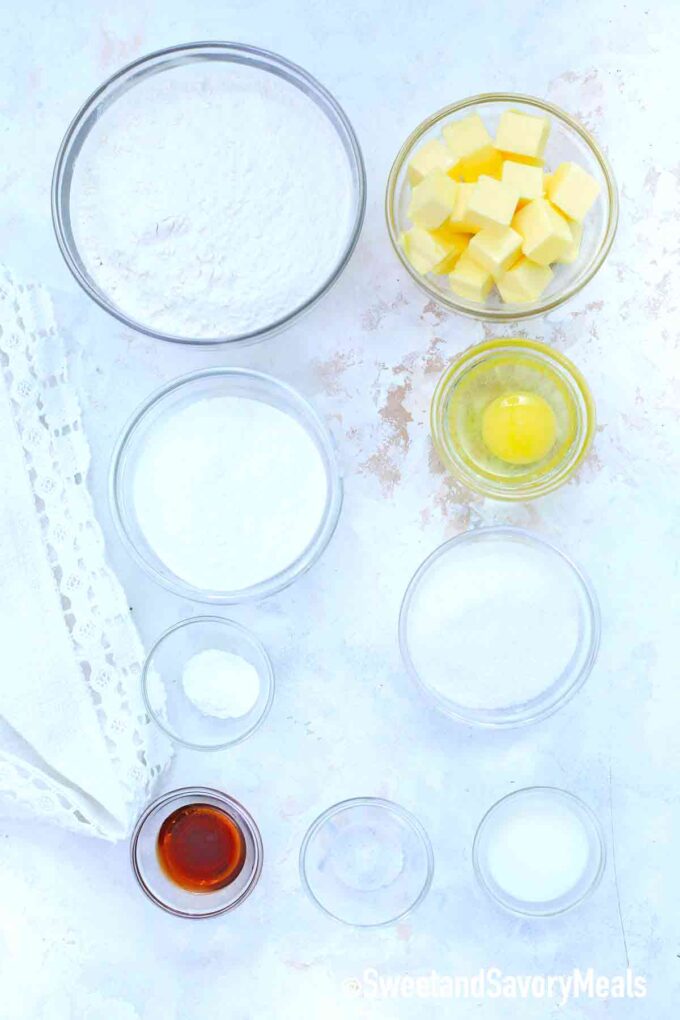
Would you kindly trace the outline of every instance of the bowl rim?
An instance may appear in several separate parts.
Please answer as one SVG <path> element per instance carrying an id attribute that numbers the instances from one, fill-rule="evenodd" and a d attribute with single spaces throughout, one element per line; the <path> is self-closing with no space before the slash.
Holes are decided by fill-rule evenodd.
<path id="1" fill-rule="evenodd" d="M 259 342 L 284 330 L 313 307 L 334 285 L 347 267 L 358 242 L 365 216 L 367 197 L 367 181 L 364 159 L 356 133 L 343 108 L 328 89 L 302 67 L 272 51 L 247 44 L 230 41 L 196 41 L 162 48 L 143 55 L 124 65 L 100 84 L 80 106 L 67 128 L 56 155 L 51 181 L 51 210 L 53 227 L 57 243 L 68 269 L 82 289 L 98 306 L 128 328 L 157 340 L 205 348 L 228 344 L 247 345 Z M 190 61 L 210 59 L 253 66 L 282 78 L 308 96 L 324 113 L 341 139 L 352 174 L 357 183 L 353 223 L 346 243 L 335 267 L 326 281 L 301 304 L 266 326 L 232 336 L 208 337 L 192 337 L 156 330 L 126 314 L 100 289 L 94 285 L 80 266 L 77 245 L 69 239 L 66 225 L 69 219 L 70 199 L 70 179 L 67 175 L 74 146 L 82 138 L 86 138 L 90 128 L 83 133 L 83 126 L 108 91 L 113 92 L 129 79 L 131 88 L 140 80 L 162 69 L 170 69 Z"/>
<path id="2" fill-rule="evenodd" d="M 591 447 L 597 425 L 596 403 L 584 375 L 569 357 L 545 342 L 522 337 L 494 337 L 472 345 L 454 357 L 439 377 L 430 403 L 429 422 L 431 438 L 437 454 L 444 467 L 471 491 L 500 502 L 519 502 L 545 496 L 567 482 L 581 466 Z M 566 470 L 553 472 L 522 486 L 509 486 L 495 485 L 469 469 L 465 471 L 451 455 L 442 435 L 440 419 L 445 400 L 457 382 L 457 376 L 471 360 L 479 356 L 479 364 L 483 358 L 502 352 L 504 348 L 527 352 L 558 365 L 568 377 L 569 383 L 583 400 L 583 422 L 579 450 Z"/>
<path id="3" fill-rule="evenodd" d="M 490 730 L 509 730 L 541 722 L 563 708 L 585 684 L 596 662 L 601 638 L 601 616 L 598 598 L 589 578 L 570 556 L 550 541 L 526 529 L 508 525 L 493 525 L 469 529 L 441 543 L 422 560 L 407 584 L 400 607 L 398 622 L 398 642 L 403 664 L 425 701 L 456 722 L 472 727 Z M 558 558 L 569 569 L 584 597 L 589 625 L 587 640 L 587 653 L 579 671 L 569 685 L 554 699 L 534 706 L 534 710 L 525 716 L 493 719 L 478 716 L 475 711 L 454 702 L 432 688 L 420 675 L 411 657 L 408 639 L 408 623 L 412 600 L 420 582 L 434 562 L 449 551 L 461 545 L 494 537 L 503 537 L 522 541 L 539 547 Z"/>
<path id="4" fill-rule="evenodd" d="M 512 914 L 528 917 L 554 917 L 564 913 L 578 906 L 593 894 L 601 882 L 607 864 L 607 848 L 602 825 L 594 810 L 578 795 L 563 788 L 547 785 L 533 785 L 508 792 L 492 804 L 483 815 L 476 829 L 471 852 L 473 870 L 478 883 L 491 900 Z M 555 909 L 547 910 L 534 910 L 522 909 L 510 900 L 499 897 L 486 880 L 479 858 L 480 843 L 485 830 L 492 816 L 501 805 L 512 798 L 535 793 L 543 793 L 566 801 L 575 806 L 578 812 L 589 824 L 599 851 L 598 863 L 591 881 L 577 898 Z"/>
<path id="5" fill-rule="evenodd" d="M 337 458 L 335 442 L 328 426 L 314 406 L 299 390 L 275 376 L 249 368 L 219 366 L 200 370 L 180 376 L 158 388 L 137 407 L 125 424 L 115 444 L 110 464 L 108 486 L 109 504 L 116 531 L 130 555 L 147 576 L 172 593 L 199 603 L 219 605 L 235 605 L 263 599 L 283 590 L 311 569 L 329 544 L 337 527 L 343 503 L 343 482 Z M 143 556 L 125 524 L 120 505 L 120 475 L 122 458 L 136 429 L 152 409 L 173 392 L 203 379 L 216 377 L 253 379 L 270 391 L 282 391 L 294 405 L 302 410 L 305 420 L 299 423 L 318 445 L 322 446 L 328 487 L 324 512 L 313 538 L 297 559 L 275 575 L 245 589 L 218 591 L 200 589 L 189 585 L 167 568 L 169 577 L 162 573 Z M 315 428 L 308 427 L 311 420 Z"/>
<path id="6" fill-rule="evenodd" d="M 132 871 L 142 892 L 158 907 L 172 915 L 190 920 L 205 920 L 225 914 L 239 906 L 251 895 L 259 880 L 263 866 L 263 843 L 259 828 L 250 812 L 235 798 L 218 789 L 205 786 L 188 786 L 171 790 L 158 796 L 148 803 L 138 817 L 131 835 L 129 852 Z M 247 883 L 242 891 L 234 901 L 214 910 L 197 913 L 188 912 L 172 906 L 156 896 L 144 880 L 137 858 L 137 849 L 143 826 L 154 811 L 171 803 L 189 797 L 206 797 L 217 801 L 233 812 L 248 831 L 252 839 L 254 848 L 254 858 L 252 871 Z"/>
<path id="7" fill-rule="evenodd" d="M 301 843 L 298 858 L 298 866 L 301 883 L 310 900 L 328 916 L 349 927 L 358 928 L 382 928 L 395 924 L 413 912 L 421 903 L 429 892 L 433 880 L 435 864 L 433 847 L 429 835 L 421 822 L 411 811 L 399 804 L 386 798 L 371 796 L 358 796 L 344 799 L 328 807 L 317 816 L 309 826 Z M 410 905 L 393 917 L 377 922 L 354 922 L 335 914 L 320 901 L 312 889 L 307 877 L 306 856 L 311 842 L 326 821 L 345 810 L 363 806 L 377 807 L 397 816 L 408 825 L 419 839 L 425 852 L 426 862 L 426 876 L 422 887 L 417 896 Z"/>
<path id="8" fill-rule="evenodd" d="M 167 629 L 157 638 L 146 657 L 142 670 L 141 679 L 142 697 L 146 709 L 156 725 L 174 742 L 189 749 L 201 751 L 220 751 L 239 744 L 251 736 L 260 728 L 270 711 L 275 693 L 275 674 L 271 658 L 264 644 L 254 632 L 237 622 L 225 617 L 202 615 L 184 619 L 179 621 Z M 267 684 L 267 698 L 261 710 L 248 729 L 236 737 L 218 744 L 204 744 L 185 739 L 167 725 L 152 707 L 148 690 L 148 682 L 154 656 L 163 644 L 178 631 L 196 625 L 200 626 L 205 624 L 218 625 L 235 632 L 251 644 L 261 658 L 266 670 L 263 675 L 258 668 L 261 681 Z"/>
<path id="9" fill-rule="evenodd" d="M 548 313 L 567 301 L 587 285 L 601 268 L 612 246 L 618 225 L 619 211 L 618 191 L 611 164 L 601 148 L 589 131 L 566 111 L 547 101 L 527 94 L 510 92 L 477 94 L 441 108 L 417 125 L 401 146 L 391 166 L 386 186 L 384 206 L 387 228 L 392 247 L 399 260 L 416 284 L 432 299 L 445 308 L 469 318 L 489 322 L 504 323 L 528 319 Z M 445 118 L 468 108 L 498 102 L 519 103 L 542 110 L 559 120 L 578 134 L 588 147 L 599 165 L 605 179 L 608 202 L 607 224 L 601 244 L 586 270 L 579 275 L 569 287 L 545 300 L 530 306 L 514 305 L 508 310 L 464 303 L 454 295 L 446 298 L 429 285 L 427 278 L 417 273 L 401 249 L 394 216 L 397 178 L 413 147 L 429 129 Z"/>

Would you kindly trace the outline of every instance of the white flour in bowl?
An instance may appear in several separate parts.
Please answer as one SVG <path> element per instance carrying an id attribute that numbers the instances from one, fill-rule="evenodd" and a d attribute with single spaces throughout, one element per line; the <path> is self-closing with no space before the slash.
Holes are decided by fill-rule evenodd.
<path id="1" fill-rule="evenodd" d="M 222 396 L 199 399 L 156 422 L 140 452 L 133 481 L 133 501 L 139 527 L 156 555 L 176 576 L 191 586 L 210 591 L 240 591 L 270 578 L 290 566 L 311 544 L 325 512 L 328 483 L 324 462 L 316 444 L 302 425 L 286 412 L 261 401 L 242 397 Z"/>
<path id="2" fill-rule="evenodd" d="M 115 100 L 93 127 L 76 161 L 71 190 L 71 217 L 75 241 L 88 273 L 109 299 L 130 318 L 152 330 L 188 338 L 220 338 L 258 331 L 276 322 L 311 298 L 332 274 L 350 237 L 353 215 L 351 167 L 339 136 L 322 110 L 299 89 L 274 74 L 243 65 L 206 61 L 176 67 L 148 77 Z"/>

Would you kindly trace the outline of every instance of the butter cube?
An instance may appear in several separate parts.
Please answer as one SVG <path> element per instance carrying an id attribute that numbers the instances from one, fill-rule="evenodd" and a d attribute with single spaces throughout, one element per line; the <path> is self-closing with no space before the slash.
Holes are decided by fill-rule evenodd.
<path id="1" fill-rule="evenodd" d="M 408 176 L 409 182 L 413 188 L 435 170 L 441 170 L 446 174 L 453 166 L 455 161 L 448 147 L 440 139 L 434 138 L 427 142 L 414 154 L 408 165 Z"/>
<path id="2" fill-rule="evenodd" d="M 433 272 L 440 274 L 447 274 L 452 271 L 461 255 L 468 245 L 469 235 L 457 232 L 449 220 L 436 229 L 430 232 L 431 237 L 445 248 L 447 253 L 438 264 L 433 267 Z"/>
<path id="3" fill-rule="evenodd" d="M 518 211 L 511 225 L 523 237 L 522 252 L 532 261 L 545 266 L 563 257 L 569 250 L 573 242 L 572 235 L 566 220 L 546 199 L 540 198 L 532 201 Z"/>
<path id="4" fill-rule="evenodd" d="M 499 175 L 502 165 L 502 158 L 493 146 L 493 142 L 481 117 L 476 113 L 445 125 L 442 131 L 445 140 L 454 160 L 454 168 L 450 173 L 466 182 L 475 182 L 482 173 L 492 176 Z"/>
<path id="5" fill-rule="evenodd" d="M 488 270 L 496 281 L 515 262 L 520 255 L 522 242 L 522 236 L 511 228 L 485 228 L 470 239 L 468 251 L 470 256 L 484 268 Z"/>
<path id="6" fill-rule="evenodd" d="M 438 227 L 451 215 L 455 202 L 457 184 L 440 169 L 432 172 L 413 188 L 407 215 L 416 225 L 426 229 L 433 229 Z"/>
<path id="7" fill-rule="evenodd" d="M 539 265 L 523 257 L 496 281 L 503 302 L 521 304 L 534 302 L 539 298 L 552 279 L 554 274 L 550 267 Z"/>
<path id="8" fill-rule="evenodd" d="M 517 153 L 501 152 L 501 154 L 504 160 L 511 160 L 526 165 L 538 167 L 544 167 L 544 162 L 543 158 L 525 156 Z"/>
<path id="9" fill-rule="evenodd" d="M 503 163 L 501 180 L 513 187 L 519 192 L 519 200 L 523 204 L 536 198 L 543 197 L 544 193 L 543 178 L 544 174 L 542 168 L 528 165 L 514 161 L 508 160 Z"/>
<path id="10" fill-rule="evenodd" d="M 542 159 L 550 129 L 550 122 L 547 117 L 526 114 L 519 111 L 510 109 L 505 111 L 500 118 L 495 144 L 497 149 L 522 156 Z"/>
<path id="11" fill-rule="evenodd" d="M 416 226 L 401 234 L 400 240 L 403 250 L 416 271 L 422 275 L 432 272 L 443 274 L 450 272 L 454 267 L 458 259 L 467 246 L 470 237 L 455 232 L 446 224 L 432 232 Z"/>
<path id="12" fill-rule="evenodd" d="M 450 218 L 451 225 L 457 232 L 469 234 L 477 232 L 480 228 L 477 224 L 472 222 L 468 215 L 468 209 L 470 201 L 476 185 L 469 183 L 460 183 L 457 187 L 456 199 L 453 211 Z"/>
<path id="13" fill-rule="evenodd" d="M 424 275 L 431 271 L 449 254 L 446 245 L 436 238 L 428 231 L 418 226 L 414 226 L 402 234 L 400 238 L 403 250 L 411 264 L 418 273 Z"/>
<path id="14" fill-rule="evenodd" d="M 575 262 L 579 255 L 583 231 L 583 225 L 579 222 L 569 220 L 567 223 L 572 235 L 572 244 L 566 253 L 555 261 L 562 264 L 570 264 Z"/>
<path id="15" fill-rule="evenodd" d="M 481 117 L 477 114 L 472 114 L 459 120 L 453 121 L 445 125 L 442 130 L 445 141 L 451 152 L 455 161 L 470 157 L 484 149 L 493 145 L 492 139 Z"/>
<path id="16" fill-rule="evenodd" d="M 510 225 L 519 199 L 518 193 L 512 186 L 487 176 L 481 176 L 474 187 L 467 210 L 467 219 L 479 228 L 496 227 L 506 227 Z"/>
<path id="17" fill-rule="evenodd" d="M 490 145 L 473 156 L 460 160 L 455 169 L 456 175 L 466 182 L 471 183 L 477 182 L 481 175 L 500 178 L 503 162 L 503 155 Z"/>
<path id="18" fill-rule="evenodd" d="M 575 163 L 564 162 L 553 173 L 549 184 L 548 199 L 572 220 L 582 221 L 597 198 L 600 188 L 599 183 L 588 173 Z"/>
<path id="19" fill-rule="evenodd" d="M 454 270 L 449 275 L 450 287 L 457 295 L 472 301 L 483 302 L 487 297 L 493 285 L 493 278 L 488 270 L 478 264 L 467 250 L 460 257 Z"/>

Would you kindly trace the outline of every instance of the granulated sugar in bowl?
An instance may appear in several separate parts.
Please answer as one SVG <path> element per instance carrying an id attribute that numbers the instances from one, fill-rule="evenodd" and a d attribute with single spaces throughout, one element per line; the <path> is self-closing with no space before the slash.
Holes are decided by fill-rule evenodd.
<path id="1" fill-rule="evenodd" d="M 306 72 L 272 53 L 233 44 L 199 44 L 176 47 L 147 56 L 119 72 L 96 92 L 76 116 L 59 150 L 53 182 L 53 213 L 58 242 L 72 272 L 91 297 L 126 324 L 161 339 L 203 343 L 259 340 L 288 324 L 331 286 L 347 263 L 359 235 L 365 204 L 365 177 L 359 145 L 345 114 L 330 94 Z"/>
<path id="2" fill-rule="evenodd" d="M 316 561 L 333 534 L 340 510 L 343 493 L 330 434 L 312 407 L 294 389 L 269 376 L 245 370 L 216 368 L 177 380 L 151 398 L 125 429 L 114 457 L 111 486 L 114 515 L 123 537 L 136 559 L 156 580 L 173 591 L 206 602 L 232 603 L 262 597 L 284 588 Z"/>

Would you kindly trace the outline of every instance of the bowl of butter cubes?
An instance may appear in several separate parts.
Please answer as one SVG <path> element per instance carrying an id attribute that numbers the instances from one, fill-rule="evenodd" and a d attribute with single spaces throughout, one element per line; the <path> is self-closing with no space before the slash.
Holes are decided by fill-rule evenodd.
<path id="1" fill-rule="evenodd" d="M 609 162 L 594 139 L 576 120 L 550 103 L 523 95 L 507 93 L 477 95 L 438 111 L 415 129 L 399 151 L 389 175 L 386 196 L 386 216 L 391 242 L 404 267 L 429 296 L 453 311 L 483 320 L 510 321 L 546 313 L 575 295 L 600 269 L 613 243 L 618 217 L 617 190 Z"/>

